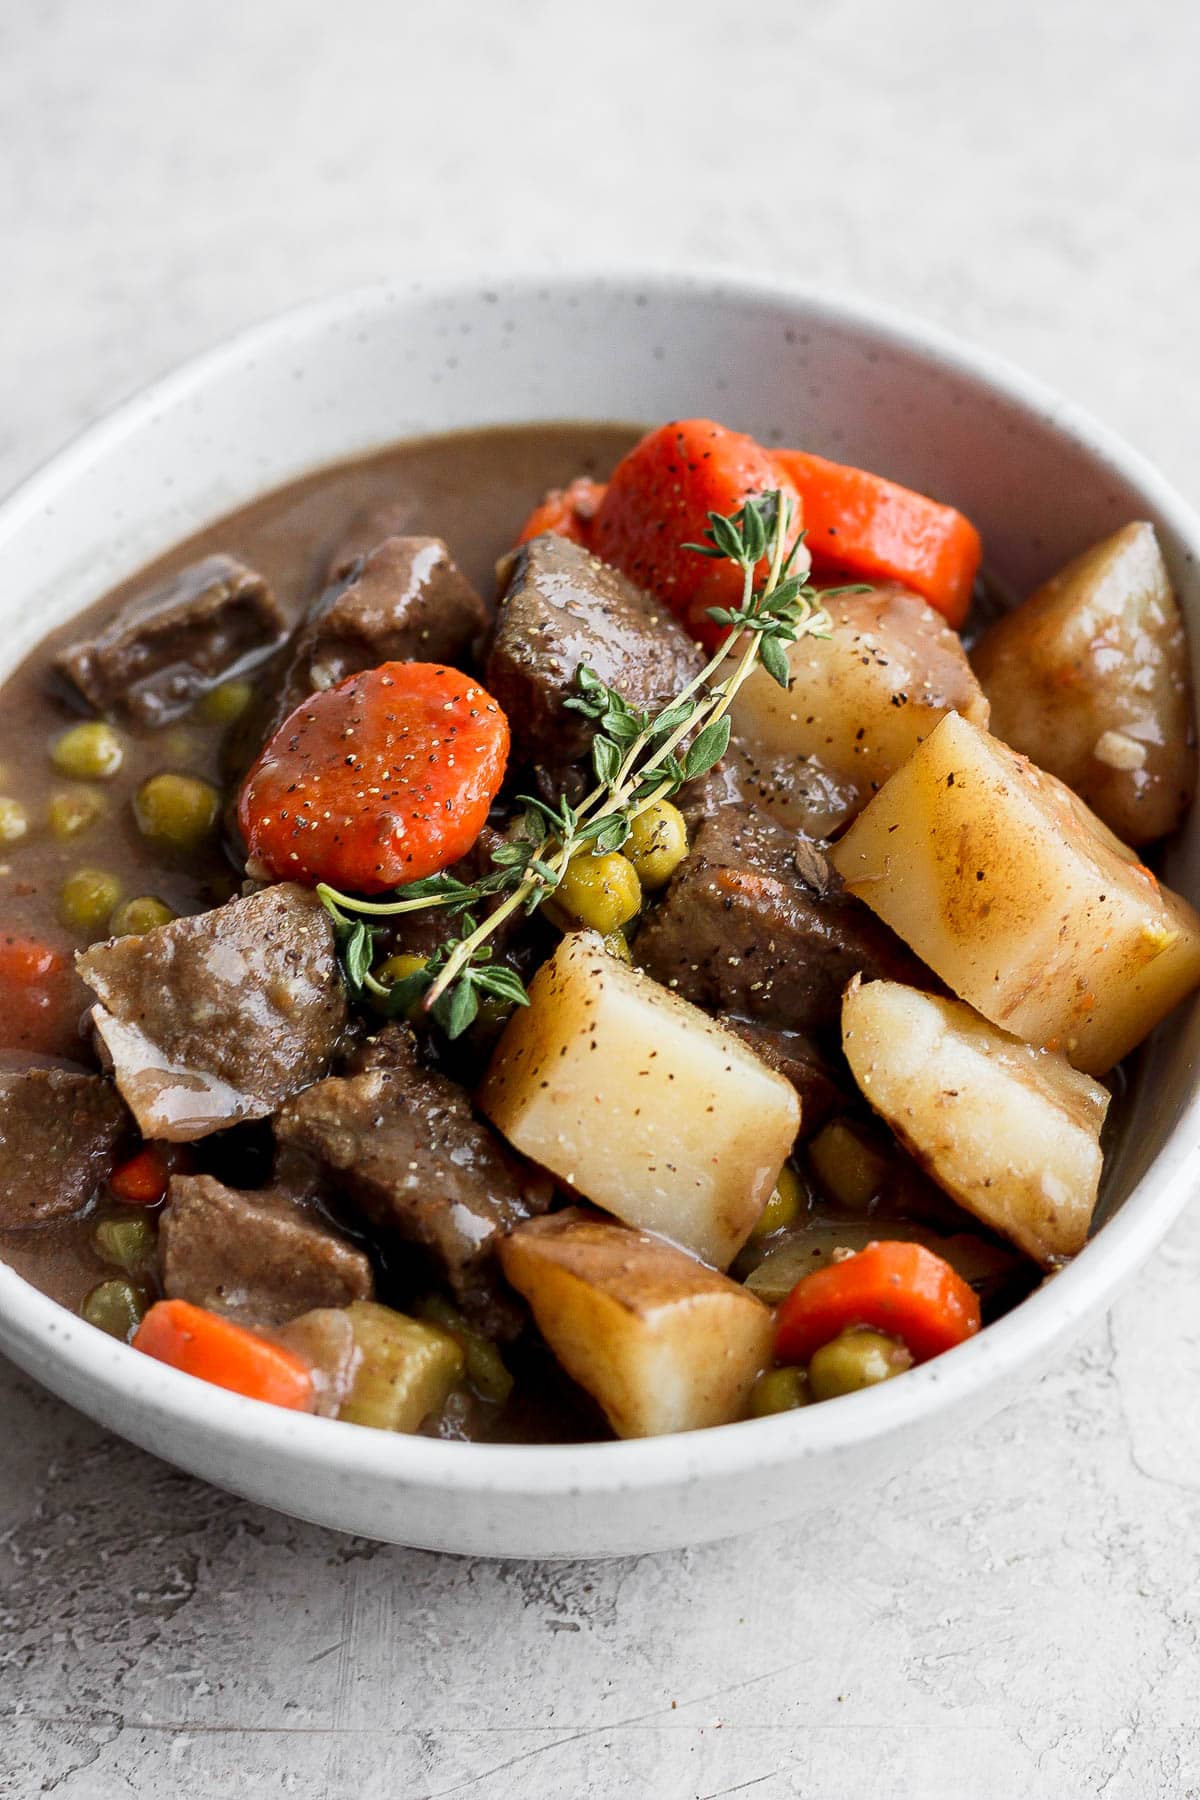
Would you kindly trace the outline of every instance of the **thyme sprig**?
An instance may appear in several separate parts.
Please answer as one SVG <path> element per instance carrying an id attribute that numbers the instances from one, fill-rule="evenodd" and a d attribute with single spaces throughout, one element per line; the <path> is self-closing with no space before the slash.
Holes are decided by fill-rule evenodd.
<path id="1" fill-rule="evenodd" d="M 575 673 L 575 692 L 565 704 L 594 724 L 591 754 L 595 785 L 578 803 L 519 795 L 523 810 L 511 835 L 491 852 L 492 869 L 472 883 L 443 872 L 406 885 L 385 901 L 358 900 L 320 883 L 317 892 L 334 922 L 346 984 L 357 997 L 367 992 L 385 1014 L 403 1014 L 419 1003 L 454 1038 L 478 1016 L 481 994 L 514 1004 L 529 1004 L 518 973 L 494 959 L 493 935 L 518 911 L 533 914 L 557 888 L 571 859 L 590 846 L 594 855 L 622 849 L 639 814 L 709 771 L 724 755 L 730 739 L 729 709 L 740 688 L 759 665 L 785 689 L 789 678 L 786 648 L 803 635 L 825 635 L 830 623 L 811 584 L 802 532 L 788 545 L 793 502 L 777 490 L 750 498 L 733 514 L 710 513 L 703 543 L 683 546 L 706 558 L 731 562 L 742 572 L 742 597 L 737 607 L 708 608 L 708 616 L 728 632 L 707 664 L 666 706 L 652 713 L 637 709 L 584 664 Z M 421 970 L 388 987 L 370 972 L 377 929 L 366 921 L 436 908 L 461 921 L 461 932 L 438 947 Z M 495 902 L 480 920 L 471 911 L 485 901 Z"/>

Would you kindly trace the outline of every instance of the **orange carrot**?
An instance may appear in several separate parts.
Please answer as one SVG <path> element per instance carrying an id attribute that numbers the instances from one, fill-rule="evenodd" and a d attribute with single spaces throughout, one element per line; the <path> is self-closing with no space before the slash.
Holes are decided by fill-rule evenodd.
<path id="1" fill-rule="evenodd" d="M 709 607 L 736 608 L 742 601 L 742 575 L 732 563 L 704 558 L 683 546 L 704 541 L 710 511 L 726 515 L 735 512 L 748 497 L 779 488 L 794 504 L 789 546 L 801 528 L 801 508 L 791 479 L 756 441 L 704 418 L 671 422 L 649 433 L 616 466 L 592 525 L 591 546 L 599 556 L 660 597 L 694 638 L 713 648 L 725 632 L 707 616 Z"/>
<path id="2" fill-rule="evenodd" d="M 564 489 L 551 489 L 528 516 L 516 540 L 518 546 L 539 535 L 550 534 L 563 536 L 585 547 L 589 545 L 592 521 L 606 491 L 606 486 L 584 476 L 573 481 Z"/>
<path id="3" fill-rule="evenodd" d="M 230 1391 L 292 1410 L 311 1410 L 314 1390 L 311 1369 L 298 1355 L 221 1316 L 182 1300 L 174 1299 L 157 1302 L 147 1311 L 132 1340 L 134 1348 L 168 1365 Z"/>
<path id="4" fill-rule="evenodd" d="M 816 573 L 844 572 L 857 578 L 897 580 L 919 593 L 957 629 L 965 619 L 983 550 L 976 528 L 958 511 L 871 473 L 797 450 L 776 451 L 775 458 L 802 496 L 808 545 Z"/>
<path id="5" fill-rule="evenodd" d="M 509 724 L 499 705 L 470 677 L 442 664 L 389 662 L 355 675 L 306 699 L 275 733 L 247 777 L 239 802 L 239 824 L 251 856 L 279 879 L 315 883 L 322 880 L 357 894 L 372 894 L 438 872 L 466 854 L 479 834 L 504 777 L 509 747 Z"/>
<path id="6" fill-rule="evenodd" d="M 59 1049 L 73 1032 L 71 977 L 65 957 L 39 940 L 5 932 L 0 935 L 0 1045 L 40 1051 Z"/>
<path id="7" fill-rule="evenodd" d="M 803 1276 L 780 1306 L 776 1329 L 776 1355 L 784 1363 L 807 1363 L 816 1350 L 850 1328 L 864 1326 L 901 1338 L 917 1363 L 930 1359 L 978 1332 L 981 1324 L 979 1301 L 972 1288 L 942 1258 L 919 1244 L 900 1241 L 871 1242 L 859 1253 Z"/>
<path id="8" fill-rule="evenodd" d="M 109 1179 L 109 1187 L 114 1196 L 127 1204 L 142 1205 L 155 1205 L 165 1199 L 171 1170 L 165 1153 L 159 1145 L 149 1145 L 115 1169 Z"/>

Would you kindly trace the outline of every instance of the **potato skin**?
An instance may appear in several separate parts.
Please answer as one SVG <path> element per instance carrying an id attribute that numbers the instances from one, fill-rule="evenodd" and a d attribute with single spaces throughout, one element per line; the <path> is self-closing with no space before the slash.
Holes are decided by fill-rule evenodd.
<path id="1" fill-rule="evenodd" d="M 848 888 L 888 923 L 959 996 L 995 1024 L 1034 1044 L 1061 1049 L 1076 1067 L 1098 1076 L 1113 1066 L 1200 983 L 1200 919 L 1186 901 L 1158 882 L 1066 786 L 956 714 L 949 714 L 865 808 L 830 853 Z"/>
<path id="2" fill-rule="evenodd" d="M 981 726 L 988 725 L 989 707 L 957 634 L 919 597 L 897 583 L 880 583 L 865 593 L 828 594 L 824 601 L 831 625 L 828 637 L 804 637 L 788 650 L 790 681 L 786 692 L 761 668 L 747 680 L 731 710 L 736 738 L 759 757 L 812 758 L 845 785 L 849 791 L 843 819 L 850 817 L 907 757 L 946 712 L 954 709 Z"/>
<path id="3" fill-rule="evenodd" d="M 571 1208 L 519 1226 L 499 1247 L 505 1276 L 527 1299 L 540 1331 L 565 1370 L 598 1401 L 619 1437 L 642 1437 L 707 1427 L 744 1417 L 753 1381 L 770 1360 L 774 1317 L 749 1290 L 712 1270 L 659 1237 Z"/>
<path id="4" fill-rule="evenodd" d="M 970 1007 L 888 981 L 863 983 L 856 978 L 847 991 L 843 1008 L 843 1048 L 862 1093 L 934 1179 L 965 1208 L 1047 1267 L 1082 1249 L 1096 1202 L 1102 1165 L 1100 1137 L 1110 1098 L 1106 1089 L 1053 1052 L 1036 1048 L 988 1024 Z"/>
<path id="5" fill-rule="evenodd" d="M 1153 526 L 1136 521 L 1084 552 L 986 632 L 972 653 L 972 663 L 992 707 L 991 731 L 1068 785 L 1127 843 L 1144 845 L 1177 826 L 1196 789 L 1196 753 L 1193 697 L 1184 624 Z"/>

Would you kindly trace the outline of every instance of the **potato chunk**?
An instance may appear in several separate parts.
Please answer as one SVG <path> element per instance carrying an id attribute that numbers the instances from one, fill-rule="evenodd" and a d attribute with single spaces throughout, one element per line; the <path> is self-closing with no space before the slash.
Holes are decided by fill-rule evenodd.
<path id="1" fill-rule="evenodd" d="M 786 692 L 761 667 L 746 681 L 731 710 L 736 737 L 759 757 L 814 758 L 852 790 L 844 815 L 849 818 L 909 755 L 945 713 L 953 708 L 982 726 L 988 724 L 988 706 L 958 637 L 921 598 L 892 583 L 826 600 L 831 626 L 829 638 L 803 637 L 788 652 L 790 679 Z"/>
<path id="2" fill-rule="evenodd" d="M 989 1025 L 970 1007 L 885 980 L 864 984 L 854 979 L 843 1005 L 843 1048 L 862 1093 L 931 1174 L 964 1207 L 1045 1265 L 1075 1254 L 1085 1242 L 1097 1196 L 1102 1160 L 1099 1139 L 1109 1101 L 1108 1091 L 1054 1052 L 1037 1048 Z"/>
<path id="3" fill-rule="evenodd" d="M 595 932 L 569 934 L 532 982 L 529 1006 L 517 1011 L 503 1033 L 477 1098 L 482 1110 L 515 1146 L 580 1194 L 628 1223 L 659 1232 L 722 1269 L 731 1261 L 766 1204 L 799 1127 L 799 1104 L 792 1085 L 753 1054 L 744 1042 L 644 974 L 609 955 Z"/>
<path id="4" fill-rule="evenodd" d="M 951 713 L 872 800 L 830 854 L 847 885 L 896 931 L 953 990 L 987 1018 L 1032 1043 L 1061 1049 L 1078 1068 L 1102 1075 L 1200 983 L 1200 919 L 1186 901 L 1157 882 L 1068 789 L 977 727 Z"/>
<path id="5" fill-rule="evenodd" d="M 1196 759 L 1192 692 L 1183 620 L 1152 525 L 1134 522 L 1075 559 L 1015 610 L 992 626 L 977 646 L 971 659 L 992 707 L 991 728 L 999 737 L 1071 786 L 1123 840 L 1137 845 L 1151 841 L 1177 826 L 1195 789 Z"/>
<path id="6" fill-rule="evenodd" d="M 768 1308 L 742 1286 L 718 1274 L 658 1237 L 569 1209 L 519 1226 L 500 1248 L 504 1273 L 529 1302 L 540 1332 L 568 1373 L 596 1399 L 620 1437 L 633 1438 L 690 1430 L 728 1422 L 743 1416 L 753 1379 L 769 1362 L 773 1322 Z"/>

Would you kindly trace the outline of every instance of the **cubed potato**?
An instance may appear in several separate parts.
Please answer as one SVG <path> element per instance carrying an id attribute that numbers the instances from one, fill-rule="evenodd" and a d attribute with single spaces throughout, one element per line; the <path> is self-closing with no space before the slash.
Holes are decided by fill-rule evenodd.
<path id="1" fill-rule="evenodd" d="M 1070 785 L 1125 842 L 1149 843 L 1177 826 L 1195 790 L 1196 758 L 1192 689 L 1183 621 L 1153 526 L 1134 522 L 1071 562 L 1019 607 L 991 627 L 973 651 L 972 661 L 992 708 L 991 729 L 1000 738 Z"/>
<path id="2" fill-rule="evenodd" d="M 1156 881 L 1069 790 L 970 722 L 951 713 L 869 803 L 831 853 L 848 887 L 892 927 L 954 991 L 988 1019 L 1032 1043 L 1061 1049 L 1076 1066 L 1098 1076 L 1108 1070 L 1200 982 L 1200 919 L 1186 901 Z"/>
<path id="3" fill-rule="evenodd" d="M 857 977 L 848 989 L 843 1006 L 843 1048 L 864 1096 L 932 1175 L 962 1206 L 1046 1266 L 1078 1252 L 1085 1242 L 1097 1196 L 1102 1163 L 1099 1139 L 1109 1102 L 1109 1092 L 1054 1051 L 1040 1049 L 988 1024 L 971 1007 L 886 980 L 863 984 Z"/>
<path id="4" fill-rule="evenodd" d="M 519 1226 L 500 1246 L 504 1273 L 529 1303 L 539 1330 L 568 1373 L 596 1399 L 620 1438 L 646 1437 L 722 1424 L 743 1417 L 753 1380 L 770 1360 L 773 1320 L 768 1308 L 744 1288 L 657 1237 L 569 1209 Z"/>
<path id="5" fill-rule="evenodd" d="M 654 980 L 608 954 L 595 932 L 569 934 L 532 981 L 529 1007 L 518 1009 L 502 1035 L 478 1095 L 478 1105 L 510 1142 L 577 1192 L 630 1224 L 661 1233 L 719 1268 L 728 1266 L 766 1204 L 799 1127 L 799 1104 L 792 1084 L 761 1061 L 741 1040 Z"/>
<path id="6" fill-rule="evenodd" d="M 891 583 L 865 593 L 826 598 L 831 627 L 828 638 L 803 637 L 788 649 L 790 684 L 785 691 L 761 668 L 748 679 L 731 708 L 735 735 L 766 762 L 775 757 L 814 758 L 852 791 L 843 817 L 850 817 L 896 768 L 900 767 L 943 715 L 952 708 L 981 725 L 988 724 L 988 706 L 956 633 L 916 595 Z"/>

